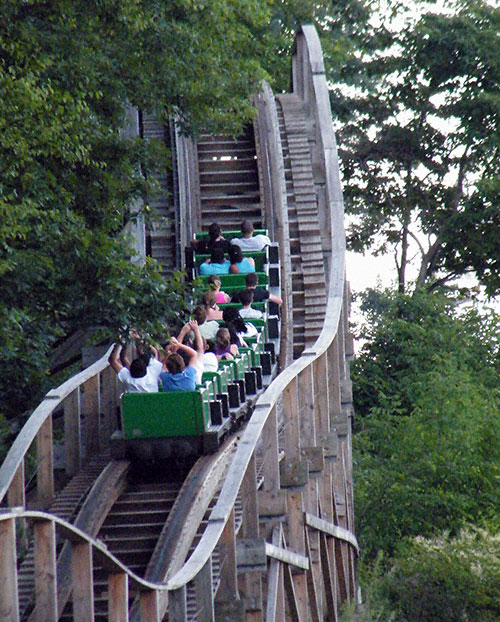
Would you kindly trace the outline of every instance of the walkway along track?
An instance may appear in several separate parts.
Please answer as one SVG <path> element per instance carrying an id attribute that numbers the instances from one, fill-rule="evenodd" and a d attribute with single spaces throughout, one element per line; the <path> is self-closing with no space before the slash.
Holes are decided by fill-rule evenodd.
<path id="1" fill-rule="evenodd" d="M 314 141 L 308 140 L 323 167 L 324 199 L 318 219 L 326 221 L 321 233 L 328 285 L 327 309 L 322 332 L 316 342 L 297 360 L 286 368 L 258 400 L 254 412 L 241 438 L 197 547 L 182 567 L 170 569 L 166 582 L 141 578 L 111 553 L 103 543 L 57 515 L 26 508 L 24 465 L 26 450 L 33 443 L 37 446 L 36 507 L 50 507 L 54 494 L 52 415 L 58 407 L 63 409 L 67 474 L 78 474 L 81 464 L 106 445 L 117 402 L 115 375 L 106 364 L 106 357 L 49 394 L 19 436 L 0 471 L 0 498 L 9 505 L 0 515 L 0 617 L 10 622 L 19 620 L 16 527 L 33 522 L 37 620 L 57 620 L 56 533 L 69 540 L 74 620 L 87 620 L 94 607 L 93 560 L 101 564 L 108 585 L 109 620 L 161 620 L 167 612 L 169 620 L 211 620 L 229 616 L 237 620 L 338 619 L 338 604 L 354 597 L 356 543 L 353 532 L 350 454 L 350 386 L 347 360 L 351 347 L 347 326 L 348 299 L 344 278 L 344 251 L 342 203 L 336 160 L 336 148 L 326 103 L 328 98 L 317 34 L 307 26 L 297 36 L 293 60 L 294 91 L 313 112 Z M 268 120 L 267 132 L 258 134 L 258 153 L 268 153 L 265 167 L 259 156 L 259 177 L 262 196 L 273 196 L 273 205 L 262 205 L 266 227 L 272 210 L 281 229 L 287 217 L 276 212 L 283 201 L 284 166 L 279 177 L 277 111 L 271 112 L 275 102 L 264 98 L 261 110 Z M 138 589 L 139 605 L 129 612 L 129 594 Z M 283 411 L 283 433 L 278 441 L 278 411 Z M 313 179 L 317 196 L 319 182 Z"/>

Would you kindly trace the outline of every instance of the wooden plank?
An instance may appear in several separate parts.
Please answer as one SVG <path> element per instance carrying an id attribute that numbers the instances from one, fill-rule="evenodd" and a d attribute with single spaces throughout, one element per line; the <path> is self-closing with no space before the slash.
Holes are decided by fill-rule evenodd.
<path id="1" fill-rule="evenodd" d="M 22 460 L 8 489 L 8 503 L 9 507 L 25 507 L 25 479 L 24 460 Z"/>
<path id="2" fill-rule="evenodd" d="M 291 569 L 289 566 L 285 566 L 283 570 L 284 574 L 284 586 L 289 608 L 289 618 L 291 622 L 306 622 L 307 618 L 302 616 L 297 599 Z"/>
<path id="3" fill-rule="evenodd" d="M 330 423 L 328 413 L 329 385 L 328 380 L 328 362 L 327 355 L 324 353 L 313 362 L 314 392 L 314 410 L 316 434 L 327 434 L 330 430 Z"/>
<path id="4" fill-rule="evenodd" d="M 277 423 L 276 406 L 273 406 L 262 432 L 262 452 L 265 457 L 263 470 L 264 480 L 262 487 L 264 491 L 278 491 L 280 487 L 279 464 L 278 430 Z"/>
<path id="5" fill-rule="evenodd" d="M 103 419 L 101 429 L 101 447 L 105 447 L 109 445 L 111 435 L 116 430 L 118 425 L 117 412 L 118 399 L 117 392 L 117 379 L 116 374 L 112 368 L 108 366 L 101 374 L 101 410 Z"/>
<path id="6" fill-rule="evenodd" d="M 257 485 L 255 452 L 253 453 L 245 473 L 241 488 L 242 497 L 246 500 L 244 511 L 242 527 L 243 527 L 242 534 L 244 538 L 259 539 L 259 521 L 258 508 Z M 261 619 L 262 605 L 262 579 L 261 572 L 255 571 L 245 572 L 244 581 L 245 600 L 247 608 L 254 612 L 253 619 L 256 621 Z"/>
<path id="7" fill-rule="evenodd" d="M 212 581 L 212 566 L 211 557 L 209 559 L 195 578 L 197 610 L 197 622 L 215 622 Z"/>
<path id="8" fill-rule="evenodd" d="M 159 612 L 158 599 L 158 595 L 156 591 L 149 591 L 147 592 L 141 592 L 140 597 L 140 608 L 141 622 L 160 622 L 161 618 Z"/>
<path id="9" fill-rule="evenodd" d="M 76 474 L 80 469 L 81 465 L 81 440 L 80 417 L 80 389 L 78 386 L 64 401 L 64 443 L 67 475 L 72 476 Z"/>
<path id="10" fill-rule="evenodd" d="M 304 571 L 309 569 L 310 565 L 307 557 L 291 551 L 266 542 L 265 547 L 265 551 L 267 556 L 293 566 Z"/>
<path id="11" fill-rule="evenodd" d="M 169 601 L 168 614 L 169 620 L 175 620 L 175 622 L 187 622 L 187 610 L 186 587 L 185 585 L 180 588 L 169 592 Z"/>
<path id="12" fill-rule="evenodd" d="M 286 459 L 290 461 L 300 460 L 300 433 L 299 418 L 297 380 L 295 376 L 283 391 L 284 432 L 284 442 Z"/>
<path id="13" fill-rule="evenodd" d="M 24 459 L 20 462 L 19 466 L 9 487 L 7 499 L 9 507 L 26 507 L 25 486 L 25 464 Z M 21 550 L 26 550 L 28 546 L 27 525 L 27 521 L 23 518 L 19 518 L 17 523 L 18 529 L 18 542 Z"/>
<path id="14" fill-rule="evenodd" d="M 236 555 L 236 548 L 235 525 L 234 509 L 233 507 L 219 542 L 222 560 L 219 587 L 217 593 L 217 601 L 231 601 L 239 598 L 237 580 Z"/>
<path id="15" fill-rule="evenodd" d="M 37 499 L 39 506 L 43 509 L 47 508 L 51 505 L 54 495 L 53 455 L 52 418 L 52 414 L 50 414 L 41 426 L 36 437 L 37 457 Z"/>
<path id="16" fill-rule="evenodd" d="M 333 563 L 333 539 L 328 537 L 324 532 L 320 536 L 320 552 L 325 600 L 325 609 L 328 622 L 338 622 L 338 611 L 336 597 L 336 582 Z"/>
<path id="17" fill-rule="evenodd" d="M 306 512 L 305 515 L 305 524 L 310 527 L 321 532 L 350 544 L 357 553 L 359 552 L 359 548 L 357 540 L 353 533 L 347 529 L 341 527 L 328 522 Z"/>
<path id="18" fill-rule="evenodd" d="M 19 622 L 19 607 L 18 596 L 17 573 L 16 563 L 17 559 L 16 548 L 16 529 L 15 518 L 10 518 L 0 522 L 0 620 L 7 622 Z"/>
<path id="19" fill-rule="evenodd" d="M 110 574 L 108 578 L 108 614 L 109 622 L 129 622 L 128 605 L 129 594 L 128 585 L 128 577 L 126 573 L 118 573 L 114 574 Z"/>
<path id="20" fill-rule="evenodd" d="M 92 559 L 92 549 L 91 544 L 87 542 L 71 544 L 71 566 L 73 597 L 73 616 L 74 622 L 93 622 L 94 618 L 93 564 Z"/>
<path id="21" fill-rule="evenodd" d="M 266 617 L 265 618 L 266 622 L 284 622 L 285 611 L 284 610 L 284 602 L 279 598 L 283 596 L 283 580 L 282 565 L 279 560 L 272 558 L 269 565 L 267 588 Z M 280 547 L 282 539 L 282 533 L 281 526 L 274 526 L 272 534 L 272 544 L 276 547 Z"/>
<path id="22" fill-rule="evenodd" d="M 57 612 L 56 560 L 56 549 L 55 524 L 51 521 L 39 521 L 34 524 L 34 550 L 35 572 L 35 616 L 36 622 L 54 622 L 58 619 Z"/>
<path id="23" fill-rule="evenodd" d="M 84 384 L 83 395 L 84 406 L 83 410 L 85 421 L 85 459 L 87 460 L 99 452 L 100 446 L 100 428 L 99 424 L 100 410 L 100 382 L 99 375 L 95 375 Z"/>
<path id="24" fill-rule="evenodd" d="M 307 555 L 310 561 L 311 568 L 307 574 L 307 586 L 308 598 L 310 614 L 312 622 L 320 622 L 323 616 L 320 613 L 320 607 L 319 594 L 316 585 L 316 581 L 314 564 L 312 562 L 314 556 L 312 549 L 307 526 L 305 526 L 305 538 Z"/>
<path id="25" fill-rule="evenodd" d="M 300 431 L 301 447 L 315 445 L 315 431 L 314 408 L 313 379 L 313 366 L 311 365 L 302 370 L 298 377 L 298 399 L 300 407 Z"/>

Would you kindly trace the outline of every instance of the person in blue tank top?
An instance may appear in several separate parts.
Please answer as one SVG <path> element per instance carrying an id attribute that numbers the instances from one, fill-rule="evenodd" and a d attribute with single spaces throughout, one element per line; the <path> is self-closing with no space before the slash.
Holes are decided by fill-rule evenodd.
<path id="1" fill-rule="evenodd" d="M 231 245 L 229 251 L 229 255 L 230 265 L 229 271 L 231 274 L 244 273 L 248 273 L 255 272 L 255 263 L 253 257 L 243 257 L 242 251 L 240 247 L 235 245 Z"/>
<path id="2" fill-rule="evenodd" d="M 211 257 L 200 265 L 199 271 L 200 275 L 223 274 L 228 274 L 229 272 L 230 263 L 224 256 L 224 251 L 220 248 L 216 248 L 211 252 Z"/>

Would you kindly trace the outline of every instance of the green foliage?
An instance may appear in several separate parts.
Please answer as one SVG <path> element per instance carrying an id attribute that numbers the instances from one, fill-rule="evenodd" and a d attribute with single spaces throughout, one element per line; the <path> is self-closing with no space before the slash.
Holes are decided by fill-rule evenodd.
<path id="1" fill-rule="evenodd" d="M 499 191 L 500 99 L 499 95 L 500 57 L 496 43 L 500 20 L 500 9 L 483 0 L 468 0 L 447 13 L 424 13 L 415 24 L 412 20 L 400 32 L 389 33 L 382 28 L 373 36 L 380 48 L 362 56 L 352 72 L 359 89 L 348 92 L 341 87 L 331 93 L 334 111 L 343 122 L 339 132 L 339 144 L 344 171 L 346 208 L 354 216 L 348 239 L 354 250 L 370 249 L 378 254 L 393 250 L 397 259 L 399 289 L 404 292 L 408 283 L 407 269 L 415 250 L 419 258 L 416 287 L 436 287 L 472 270 L 493 295 L 500 285 L 498 278 L 499 239 L 495 232 L 500 218 Z"/>
<path id="2" fill-rule="evenodd" d="M 470 622 L 492 622 L 500 619 L 500 537 L 483 530 L 470 528 L 462 531 L 455 539 L 446 534 L 432 539 L 416 538 L 404 544 L 393 560 L 389 572 L 373 572 L 366 596 L 365 614 L 360 617 L 365 622 L 379 620 L 390 620 L 396 622 L 454 622 L 461 619 Z"/>
<path id="3" fill-rule="evenodd" d="M 495 515 L 499 511 L 500 441 L 498 363 L 498 317 L 482 318 L 472 310 L 460 317 L 453 314 L 451 305 L 439 295 L 421 293 L 413 297 L 395 296 L 380 297 L 369 331 L 370 339 L 352 367 L 358 417 L 354 442 L 354 472 L 358 533 L 365 556 L 372 559 L 379 549 L 391 554 L 400 539 L 412 535 L 429 535 L 447 529 L 455 531 L 464 523 L 477 522 Z"/>

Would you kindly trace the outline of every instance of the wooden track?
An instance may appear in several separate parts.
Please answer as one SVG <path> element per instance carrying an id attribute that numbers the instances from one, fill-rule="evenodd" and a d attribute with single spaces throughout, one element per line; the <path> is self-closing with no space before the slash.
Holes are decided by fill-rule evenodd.
<path id="1" fill-rule="evenodd" d="M 294 328 L 293 343 L 294 355 L 297 359 L 304 349 L 316 340 L 323 326 L 326 306 L 326 292 L 325 267 L 318 215 L 318 206 L 312 170 L 312 162 L 302 102 L 298 96 L 291 94 L 277 96 L 279 104 L 278 111 L 287 186 L 289 234 L 291 256 L 293 293 L 293 324 Z"/>
<path id="2" fill-rule="evenodd" d="M 116 418 L 117 380 L 104 359 L 49 393 L 18 438 L 0 471 L 0 500 L 5 506 L 0 518 L 0 620 L 12 622 L 30 618 L 41 622 L 98 620 L 160 622 L 167 614 L 169 622 L 213 622 L 220 619 L 251 622 L 285 620 L 340 620 L 340 604 L 356 597 L 356 544 L 352 506 L 351 433 L 352 402 L 348 363 L 353 345 L 348 330 L 348 290 L 344 281 L 344 251 L 342 200 L 319 41 L 310 26 L 298 32 L 292 63 L 294 95 L 279 95 L 275 126 L 270 115 L 266 127 L 250 128 L 241 139 L 202 136 L 194 147 L 177 135 L 176 149 L 178 181 L 170 187 L 178 208 L 171 231 L 184 244 L 194 231 L 217 219 L 224 228 L 237 228 L 243 217 L 269 228 L 290 252 L 281 265 L 293 267 L 285 273 L 284 291 L 292 291 L 293 349 L 296 358 L 257 399 L 251 420 L 221 455 L 202 461 L 183 484 L 171 492 L 163 480 L 161 490 L 122 482 L 127 466 L 114 464 L 99 477 L 99 468 L 87 481 L 81 468 L 92 456 L 103 455 Z M 65 504 L 57 494 L 53 456 L 56 408 L 64 412 L 64 437 L 67 474 L 83 480 L 77 499 L 67 491 Z M 16 527 L 29 525 L 34 531 L 31 587 L 18 591 L 23 580 L 17 570 Z M 36 447 L 36 491 L 25 489 L 24 465 L 30 446 Z M 169 248 L 164 257 L 165 272 L 180 258 L 180 248 Z M 152 136 L 162 130 L 147 118 L 142 124 Z M 28 594 L 35 594 L 36 609 L 31 615 Z M 35 497 L 37 510 L 26 509 L 29 496 Z M 275 99 L 265 99 L 264 107 L 276 107 Z"/>

